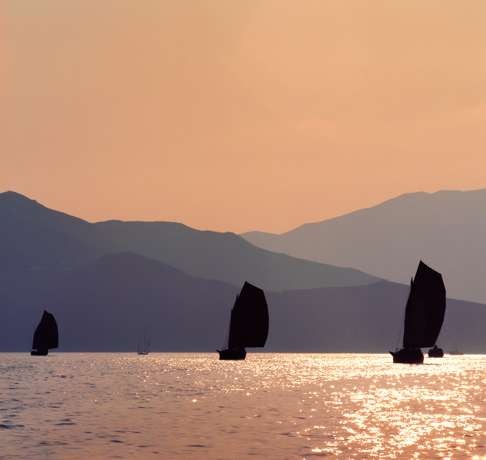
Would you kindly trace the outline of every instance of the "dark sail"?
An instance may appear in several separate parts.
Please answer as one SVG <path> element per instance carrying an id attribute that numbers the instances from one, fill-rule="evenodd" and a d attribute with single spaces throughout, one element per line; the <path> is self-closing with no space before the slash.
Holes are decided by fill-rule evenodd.
<path id="1" fill-rule="evenodd" d="M 267 339 L 269 326 L 269 317 L 267 304 L 263 290 L 247 282 L 245 282 L 241 291 L 237 297 L 231 313 L 231 317 L 229 337 L 229 348 L 263 347 Z"/>
<path id="2" fill-rule="evenodd" d="M 441 274 L 432 269 L 420 261 L 415 277 L 412 281 L 409 296 L 406 307 L 404 337 L 403 344 L 404 348 L 412 348 L 431 347 L 436 343 L 444 318 L 446 303 L 446 292 L 443 280 Z"/>
<path id="3" fill-rule="evenodd" d="M 32 346 L 33 350 L 46 351 L 53 348 L 57 348 L 59 343 L 57 322 L 52 314 L 44 310 L 41 320 L 34 333 Z"/>

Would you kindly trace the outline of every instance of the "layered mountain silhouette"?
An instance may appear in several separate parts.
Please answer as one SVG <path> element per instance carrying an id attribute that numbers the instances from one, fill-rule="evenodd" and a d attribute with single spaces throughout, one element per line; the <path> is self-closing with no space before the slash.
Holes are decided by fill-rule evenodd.
<path id="1" fill-rule="evenodd" d="M 177 223 L 107 222 L 93 224 L 47 208 L 19 194 L 11 192 L 0 194 L 0 311 L 4 327 L 0 336 L 0 350 L 29 350 L 34 328 L 43 309 L 48 308 L 57 318 L 60 331 L 60 351 L 134 351 L 141 333 L 149 333 L 153 350 L 210 351 L 225 344 L 231 308 L 243 281 L 247 280 L 265 288 L 271 316 L 270 333 L 266 349 L 276 351 L 385 351 L 398 344 L 408 286 L 378 280 L 359 271 L 311 262 L 257 248 L 234 234 L 198 231 Z M 486 352 L 486 337 L 481 326 L 486 320 L 486 306 L 449 299 L 444 329 L 439 342 L 445 347 L 457 347 L 466 352 Z"/>
<path id="2" fill-rule="evenodd" d="M 29 350 L 33 330 L 43 306 L 48 306 L 59 323 L 61 351 L 134 351 L 142 331 L 150 336 L 153 350 L 168 351 L 213 351 L 224 344 L 227 335 L 231 308 L 239 288 L 222 282 L 197 278 L 159 262 L 132 253 L 109 254 L 76 269 L 60 271 L 37 283 L 32 283 L 26 290 L 25 285 L 0 285 L 0 298 L 3 324 L 7 325 L 0 336 L 0 350 Z M 327 288 L 266 293 L 270 311 L 270 331 L 266 351 L 306 351 L 325 352 L 338 351 L 385 352 L 399 344 L 408 287 L 390 282 L 379 282 L 364 286 Z M 449 299 L 445 323 L 439 341 L 446 349 L 458 347 L 465 352 L 486 352 L 486 338 L 482 325 L 486 324 L 486 306 Z"/>
<path id="3" fill-rule="evenodd" d="M 38 277 L 40 271 L 72 270 L 108 254 L 128 251 L 154 259 L 201 278 L 218 280 L 239 286 L 245 279 L 269 290 L 296 289 L 337 286 L 362 285 L 377 281 L 377 278 L 355 269 L 345 268 L 303 260 L 255 247 L 236 234 L 196 230 L 179 223 L 165 222 L 128 222 L 114 221 L 91 223 L 45 207 L 36 202 L 14 192 L 0 193 L 0 231 L 1 277 L 7 272 L 21 283 L 23 278 Z"/>
<path id="4" fill-rule="evenodd" d="M 407 283 L 420 258 L 443 273 L 449 296 L 486 303 L 486 189 L 473 191 L 442 191 L 434 193 L 418 193 L 406 194 L 372 207 L 320 222 L 306 224 L 286 233 L 279 235 L 260 232 L 252 232 L 242 235 L 249 241 L 259 247 L 314 261 L 321 261 L 342 266 L 351 266 L 392 281 Z"/>

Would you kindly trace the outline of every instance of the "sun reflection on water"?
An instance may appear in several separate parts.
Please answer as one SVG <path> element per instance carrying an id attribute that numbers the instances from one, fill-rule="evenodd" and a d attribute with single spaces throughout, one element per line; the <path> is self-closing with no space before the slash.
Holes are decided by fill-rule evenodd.
<path id="1" fill-rule="evenodd" d="M 457 456 L 470 457 L 476 452 L 485 452 L 485 431 L 484 388 L 478 383 L 484 381 L 486 361 L 481 357 L 444 358 L 438 366 L 408 366 L 383 364 L 372 358 L 358 382 L 355 374 L 357 357 L 349 357 L 350 371 L 345 364 L 346 357 L 339 364 L 343 364 L 341 384 L 338 389 L 330 385 L 330 394 L 327 403 L 342 409 L 337 425 L 314 425 L 300 432 L 308 439 L 316 439 L 326 434 L 339 441 L 327 442 L 312 448 L 310 453 L 350 457 L 388 457 L 421 458 Z"/>
<path id="2" fill-rule="evenodd" d="M 220 362 L 214 354 L 152 354 L 142 357 L 126 354 L 56 354 L 40 363 L 22 355 L 4 355 L 0 357 L 0 433 L 2 445 L 0 456 L 30 458 L 103 458 L 110 456 L 124 458 L 240 458 L 248 456 L 259 458 L 308 458 L 330 456 L 345 458 L 486 458 L 486 356 L 451 356 L 419 366 L 393 365 L 387 355 L 250 354 L 245 362 Z"/>

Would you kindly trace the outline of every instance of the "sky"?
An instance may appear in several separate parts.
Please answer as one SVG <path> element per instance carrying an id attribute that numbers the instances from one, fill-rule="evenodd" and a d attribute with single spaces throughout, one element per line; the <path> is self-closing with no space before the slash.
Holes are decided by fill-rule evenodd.
<path id="1" fill-rule="evenodd" d="M 345 1 L 298 0 L 144 0 L 3 0 L 0 4 L 0 191 L 15 190 L 50 206 L 92 221 L 111 219 L 180 221 L 197 228 L 239 232 L 251 230 L 286 231 L 305 222 L 321 220 L 374 204 L 404 192 L 486 188 L 486 2 L 446 0 Z"/>

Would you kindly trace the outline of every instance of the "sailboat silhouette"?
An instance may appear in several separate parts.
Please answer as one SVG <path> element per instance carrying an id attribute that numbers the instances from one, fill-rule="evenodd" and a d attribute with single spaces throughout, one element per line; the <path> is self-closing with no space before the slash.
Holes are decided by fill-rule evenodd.
<path id="1" fill-rule="evenodd" d="M 460 351 L 457 346 L 455 346 L 447 352 L 449 353 L 447 354 L 452 355 L 464 355 L 464 352 Z"/>
<path id="2" fill-rule="evenodd" d="M 240 293 L 236 298 L 231 314 L 229 336 L 227 349 L 223 350 L 218 350 L 220 360 L 244 360 L 246 357 L 246 347 L 263 347 L 267 341 L 269 326 L 269 316 L 267 304 L 263 290 L 245 281 Z"/>
<path id="3" fill-rule="evenodd" d="M 428 356 L 432 358 L 441 358 L 444 356 L 444 352 L 442 348 L 441 348 L 436 345 L 433 345 L 435 346 L 428 350 Z"/>
<path id="4" fill-rule="evenodd" d="M 59 344 L 59 338 L 57 322 L 52 314 L 44 310 L 41 320 L 36 329 L 33 336 L 33 341 L 31 355 L 34 356 L 46 356 L 49 349 L 57 348 Z"/>
<path id="5" fill-rule="evenodd" d="M 151 342 L 150 340 L 145 333 L 144 333 L 142 341 L 137 343 L 137 354 L 140 355 L 148 355 L 150 351 Z"/>
<path id="6" fill-rule="evenodd" d="M 411 281 L 410 291 L 406 306 L 405 317 L 405 324 L 402 349 L 391 352 L 394 363 L 400 363 L 419 364 L 423 362 L 424 358 L 421 348 L 434 346 L 437 350 L 441 350 L 436 345 L 436 341 L 440 332 L 444 318 L 446 306 L 446 291 L 441 274 L 420 261 L 415 277 Z"/>

